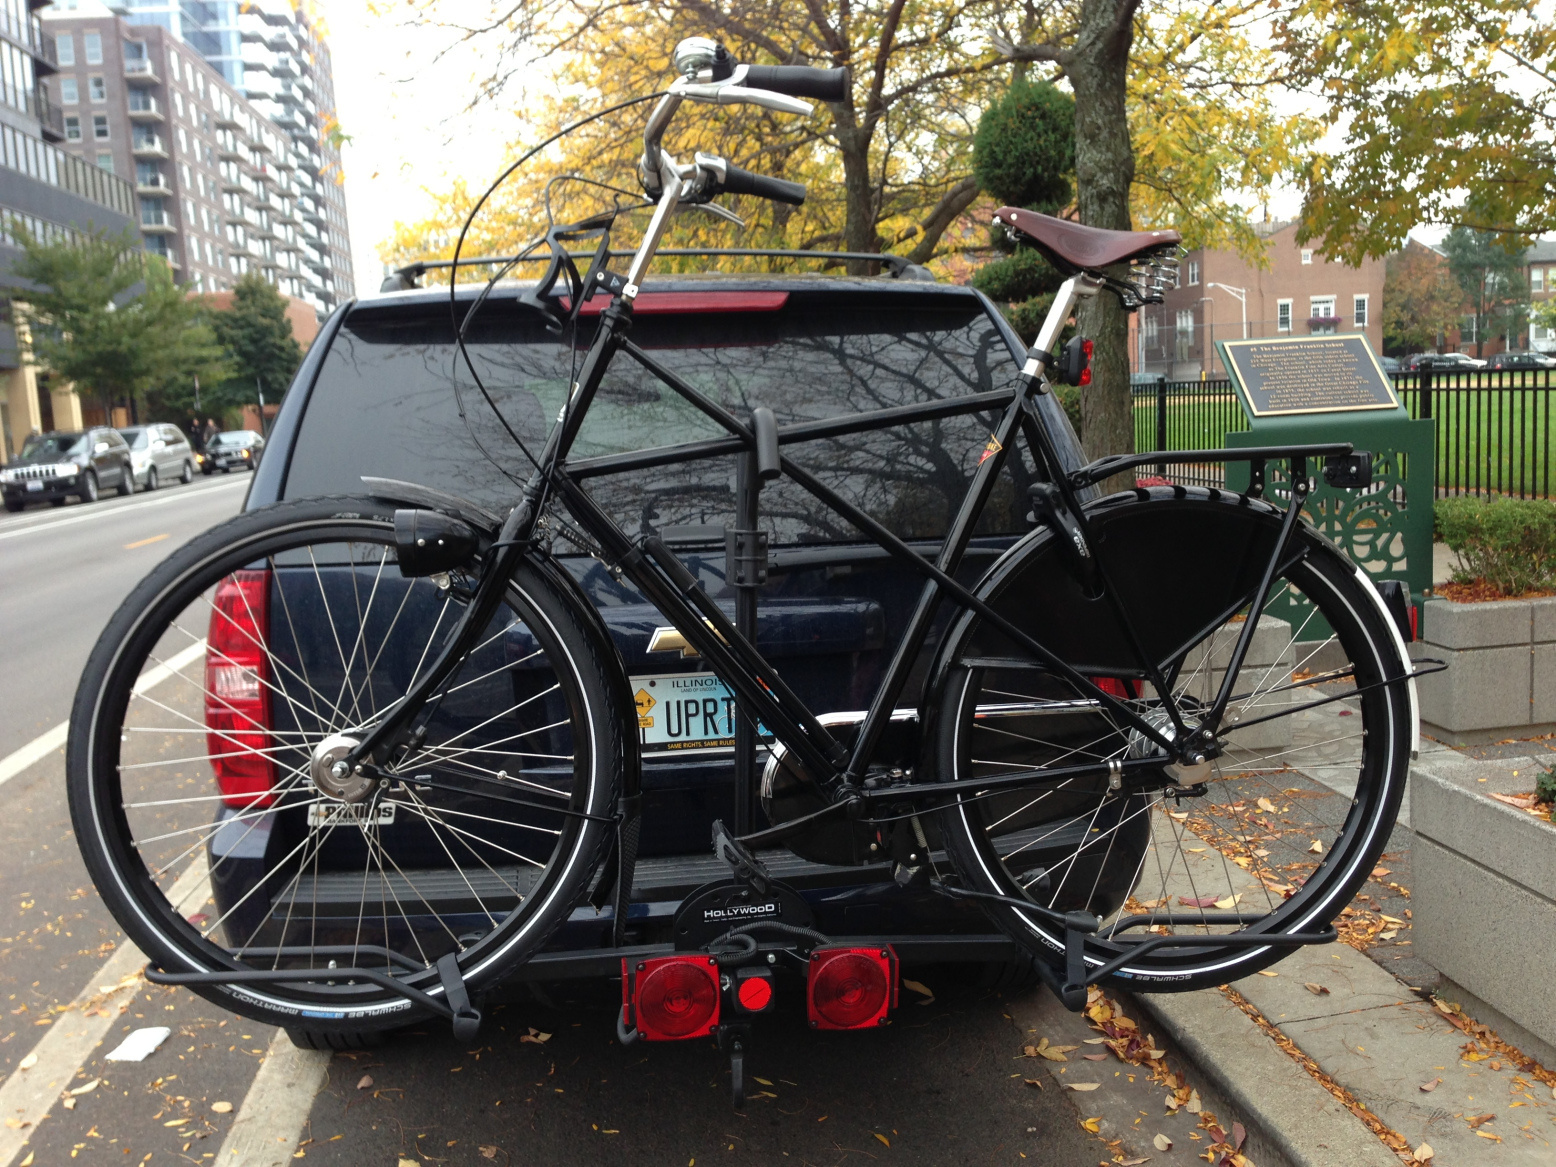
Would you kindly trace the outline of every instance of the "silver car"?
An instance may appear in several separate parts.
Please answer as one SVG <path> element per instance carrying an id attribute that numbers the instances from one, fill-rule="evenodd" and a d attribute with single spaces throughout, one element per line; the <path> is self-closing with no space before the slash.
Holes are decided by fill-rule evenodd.
<path id="1" fill-rule="evenodd" d="M 176 426 L 162 422 L 121 429 L 121 433 L 130 448 L 135 486 L 147 491 L 155 490 L 159 485 L 176 480 L 185 483 L 191 482 L 195 471 L 194 453 L 187 439 Z"/>

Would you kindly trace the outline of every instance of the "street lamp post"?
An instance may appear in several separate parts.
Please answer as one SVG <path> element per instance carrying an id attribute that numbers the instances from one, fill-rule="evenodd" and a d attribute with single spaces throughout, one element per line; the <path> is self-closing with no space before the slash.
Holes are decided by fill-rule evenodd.
<path id="1" fill-rule="evenodd" d="M 1214 328 L 1215 317 L 1214 312 L 1214 298 L 1209 296 L 1201 296 L 1197 302 L 1201 304 L 1208 302 L 1212 306 L 1209 320 L 1206 326 L 1206 333 L 1201 337 L 1202 357 L 1202 368 L 1201 381 L 1208 380 L 1213 358 Z"/>
<path id="2" fill-rule="evenodd" d="M 1217 282 L 1207 282 L 1207 288 L 1221 288 L 1234 296 L 1240 304 L 1242 321 L 1242 339 L 1248 339 L 1248 334 L 1246 308 L 1247 289 L 1228 285 Z"/>

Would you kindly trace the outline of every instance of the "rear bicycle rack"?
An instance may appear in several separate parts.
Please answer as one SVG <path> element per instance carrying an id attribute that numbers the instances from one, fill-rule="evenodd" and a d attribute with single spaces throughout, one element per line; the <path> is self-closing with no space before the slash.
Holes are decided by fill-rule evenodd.
<path id="1" fill-rule="evenodd" d="M 1094 914 L 1082 911 L 1064 913 L 1044 908 L 1027 900 L 959 888 L 936 881 L 930 885 L 937 893 L 953 897 L 1000 903 L 1029 912 L 1065 929 L 1065 975 L 1062 982 L 1051 964 L 1041 959 L 1032 961 L 1040 977 L 1071 1012 L 1080 1012 L 1085 1008 L 1089 987 L 1116 973 L 1131 962 L 1160 948 L 1187 948 L 1229 951 L 1253 948 L 1293 948 L 1336 942 L 1339 932 L 1331 925 L 1315 932 L 1214 935 L 1152 935 L 1130 945 L 1129 950 L 1093 968 L 1088 968 L 1085 951 L 1085 938 L 1099 931 L 1102 923 Z M 1200 925 L 1251 923 L 1235 911 L 1186 913 L 1157 913 L 1127 917 L 1108 930 L 1110 940 L 1122 931 L 1137 927 L 1177 923 Z"/>
<path id="2" fill-rule="evenodd" d="M 202 972 L 167 972 L 154 961 L 148 962 L 143 973 L 149 984 L 187 986 L 277 985 L 286 983 L 351 980 L 366 981 L 396 994 L 451 1022 L 455 1038 L 461 1042 L 475 1039 L 482 1023 L 482 1012 L 472 1004 L 457 963 L 457 954 L 449 953 L 438 959 L 436 966 L 444 996 L 436 997 L 381 970 L 356 967 L 293 969 L 257 969 Z M 325 956 L 370 953 L 383 955 L 387 961 L 418 970 L 423 967 L 388 949 L 345 946 L 326 946 L 307 949 L 268 948 L 247 950 L 239 955 L 283 957 L 289 955 Z"/>

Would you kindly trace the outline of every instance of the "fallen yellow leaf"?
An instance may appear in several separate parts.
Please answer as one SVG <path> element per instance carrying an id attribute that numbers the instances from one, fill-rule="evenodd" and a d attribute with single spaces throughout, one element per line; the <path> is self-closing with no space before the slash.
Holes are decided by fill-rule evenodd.
<path id="1" fill-rule="evenodd" d="M 1092 1082 L 1073 1082 L 1065 1084 L 1071 1089 L 1078 1092 L 1085 1092 L 1095 1090 L 1100 1087 L 1100 1083 Z"/>
<path id="2" fill-rule="evenodd" d="M 38 1055 L 34 1052 L 25 1056 L 18 1064 L 19 1070 L 27 1070 L 33 1067 L 38 1062 Z"/>
<path id="3" fill-rule="evenodd" d="M 875 1138 L 888 1147 L 891 1145 L 889 1139 L 884 1135 L 877 1132 L 872 1132 Z"/>
<path id="4" fill-rule="evenodd" d="M 35 1157 L 35 1152 L 29 1151 L 26 1157 L 20 1162 L 19 1167 L 32 1167 Z"/>
<path id="5" fill-rule="evenodd" d="M 1413 1157 L 1417 1163 L 1425 1163 L 1429 1161 L 1433 1158 L 1435 1153 L 1429 1144 L 1423 1143 L 1413 1152 Z"/>
<path id="6" fill-rule="evenodd" d="M 927 998 L 933 1000 L 935 995 L 932 990 L 920 982 L 904 978 L 901 983 L 903 987 L 909 990 Z"/>
<path id="7" fill-rule="evenodd" d="M 233 1109 L 233 1104 L 226 1101 L 218 1101 L 211 1104 L 210 1108 L 214 1113 L 223 1114 L 230 1113 Z"/>
<path id="8" fill-rule="evenodd" d="M 1311 843 L 1308 849 L 1309 853 L 1322 854 L 1324 850 L 1322 843 L 1318 840 L 1314 839 Z"/>
<path id="9" fill-rule="evenodd" d="M 1081 1126 L 1090 1133 L 1094 1134 L 1099 1133 L 1101 1117 L 1093 1117 L 1081 1120 Z"/>
<path id="10" fill-rule="evenodd" d="M 1256 804 L 1258 808 L 1268 813 L 1278 813 L 1274 804 L 1267 797 L 1260 797 Z M 1158 1149 L 1167 1149 L 1158 1147 Z"/>
<path id="11" fill-rule="evenodd" d="M 1276 977 L 1279 975 L 1277 971 L 1265 969 L 1266 970 L 1258 970 L 1258 974 L 1267 977 Z"/>
<path id="12" fill-rule="evenodd" d="M 69 1095 L 78 1096 L 92 1092 L 100 1084 L 100 1079 L 93 1079 L 86 1083 L 69 1091 Z"/>
<path id="13" fill-rule="evenodd" d="M 1164 1134 L 1158 1133 L 1153 1140 L 1153 1145 L 1156 1150 L 1163 1152 L 1170 1151 L 1173 1145 L 1173 1141 Z"/>

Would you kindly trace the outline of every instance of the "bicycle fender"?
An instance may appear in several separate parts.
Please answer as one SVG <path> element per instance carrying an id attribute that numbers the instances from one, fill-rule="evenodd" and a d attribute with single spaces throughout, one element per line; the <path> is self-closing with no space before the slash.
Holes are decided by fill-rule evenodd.
<path id="1" fill-rule="evenodd" d="M 374 498 L 384 501 L 435 510 L 458 518 L 481 530 L 485 534 L 494 538 L 502 527 L 502 517 L 471 501 L 449 493 L 410 482 L 367 476 L 362 476 L 361 481 Z"/>

